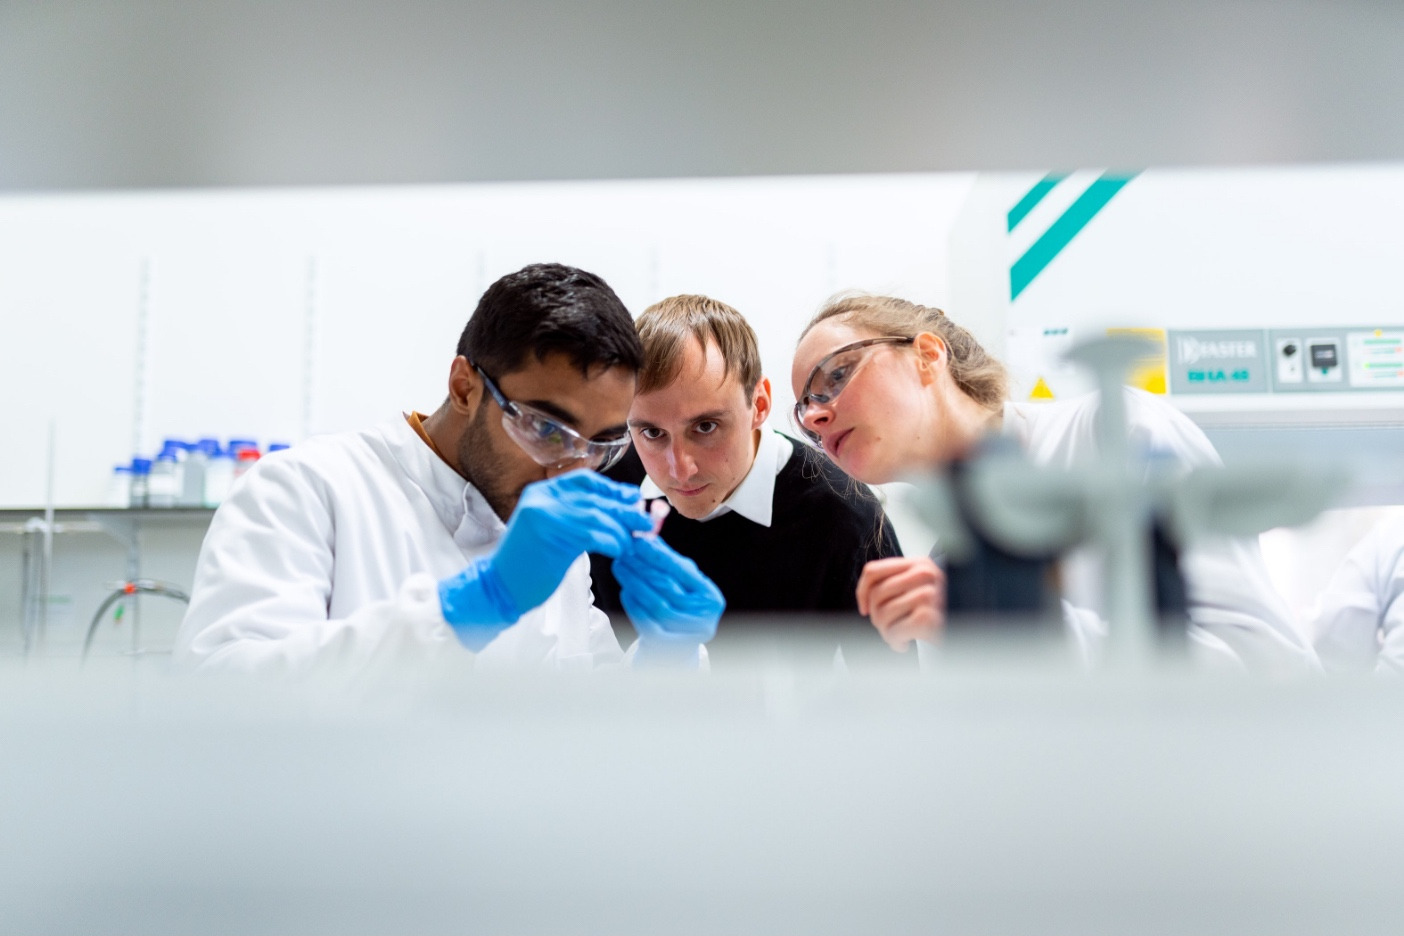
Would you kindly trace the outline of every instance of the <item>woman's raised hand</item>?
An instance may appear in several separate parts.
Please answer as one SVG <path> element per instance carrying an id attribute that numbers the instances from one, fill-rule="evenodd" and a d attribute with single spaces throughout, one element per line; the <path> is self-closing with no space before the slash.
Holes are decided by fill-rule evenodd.
<path id="1" fill-rule="evenodd" d="M 867 615 L 886 643 L 894 650 L 905 653 L 913 640 L 936 641 L 944 627 L 946 595 L 945 573 L 929 557 L 892 557 L 866 563 L 857 585 L 856 596 L 860 613 Z"/>

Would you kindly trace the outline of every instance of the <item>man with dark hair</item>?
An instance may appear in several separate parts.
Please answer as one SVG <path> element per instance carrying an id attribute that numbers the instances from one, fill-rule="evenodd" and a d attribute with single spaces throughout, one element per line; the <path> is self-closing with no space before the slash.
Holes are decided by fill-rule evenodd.
<path id="1" fill-rule="evenodd" d="M 673 510 L 661 526 L 661 539 L 699 565 L 726 597 L 728 615 L 709 651 L 714 660 L 723 661 L 734 644 L 753 644 L 756 635 L 736 622 L 739 614 L 755 625 L 761 613 L 790 612 L 786 624 L 795 622 L 794 612 L 811 612 L 806 620 L 818 624 L 814 611 L 821 613 L 851 660 L 854 653 L 883 647 L 857 611 L 855 588 L 866 561 L 901 554 L 894 534 L 874 496 L 812 448 L 764 425 L 772 410 L 770 384 L 763 374 L 756 334 L 737 310 L 710 297 L 680 294 L 649 307 L 636 322 L 645 354 L 638 387 L 628 418 L 634 448 L 608 475 L 616 480 L 641 484 L 645 498 L 666 497 Z M 607 612 L 620 608 L 620 587 L 606 562 L 595 559 L 596 600 Z M 802 653 L 801 640 L 786 643 Z"/>
<path id="2" fill-rule="evenodd" d="M 472 654 L 474 664 L 587 668 L 623 657 L 606 617 L 592 606 L 587 551 L 605 555 L 623 588 L 621 600 L 640 636 L 636 660 L 694 662 L 722 612 L 721 594 L 695 567 L 653 536 L 636 487 L 612 482 L 587 469 L 605 469 L 628 447 L 626 419 L 643 353 L 628 312 L 601 278 L 571 267 L 543 263 L 501 278 L 487 290 L 465 329 L 450 368 L 447 399 L 431 416 L 411 413 L 376 429 L 316 438 L 258 461 L 217 512 L 198 561 L 192 601 L 176 640 L 175 661 L 186 666 L 300 671 L 326 663 L 355 668 L 403 656 L 421 660 Z"/>

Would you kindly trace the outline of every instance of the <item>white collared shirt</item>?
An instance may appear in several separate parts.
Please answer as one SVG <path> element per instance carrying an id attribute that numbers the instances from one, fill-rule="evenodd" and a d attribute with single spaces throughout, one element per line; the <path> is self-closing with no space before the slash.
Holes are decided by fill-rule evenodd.
<path id="1" fill-rule="evenodd" d="M 749 520 L 767 528 L 771 525 L 776 478 L 793 454 L 794 442 L 776 431 L 762 428 L 755 458 L 747 474 L 733 492 L 722 503 L 698 522 L 706 522 L 733 510 Z M 646 477 L 640 486 L 643 499 L 653 499 L 666 496 L 650 477 Z"/>

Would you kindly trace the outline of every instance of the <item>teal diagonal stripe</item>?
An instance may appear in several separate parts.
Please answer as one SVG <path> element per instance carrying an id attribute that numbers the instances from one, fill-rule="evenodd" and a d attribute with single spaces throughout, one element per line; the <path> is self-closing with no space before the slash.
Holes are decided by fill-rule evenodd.
<path id="1" fill-rule="evenodd" d="M 1011 301 L 1017 298 L 1048 265 L 1109 201 L 1118 192 L 1134 177 L 1136 173 L 1118 175 L 1107 172 L 1090 185 L 1087 189 L 1013 265 L 1010 272 Z"/>
<path id="2" fill-rule="evenodd" d="M 1008 213 L 1008 231 L 1012 232 L 1016 227 L 1041 201 L 1057 184 L 1067 177 L 1067 173 L 1050 173 L 1034 185 Z"/>

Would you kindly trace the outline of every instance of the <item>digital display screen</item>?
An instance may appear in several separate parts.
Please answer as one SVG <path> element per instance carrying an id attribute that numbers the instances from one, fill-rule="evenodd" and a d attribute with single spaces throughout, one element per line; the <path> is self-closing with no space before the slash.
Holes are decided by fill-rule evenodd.
<path id="1" fill-rule="evenodd" d="M 1338 349 L 1336 344 L 1314 344 L 1310 346 L 1311 366 L 1321 368 L 1330 368 L 1338 365 Z"/>

